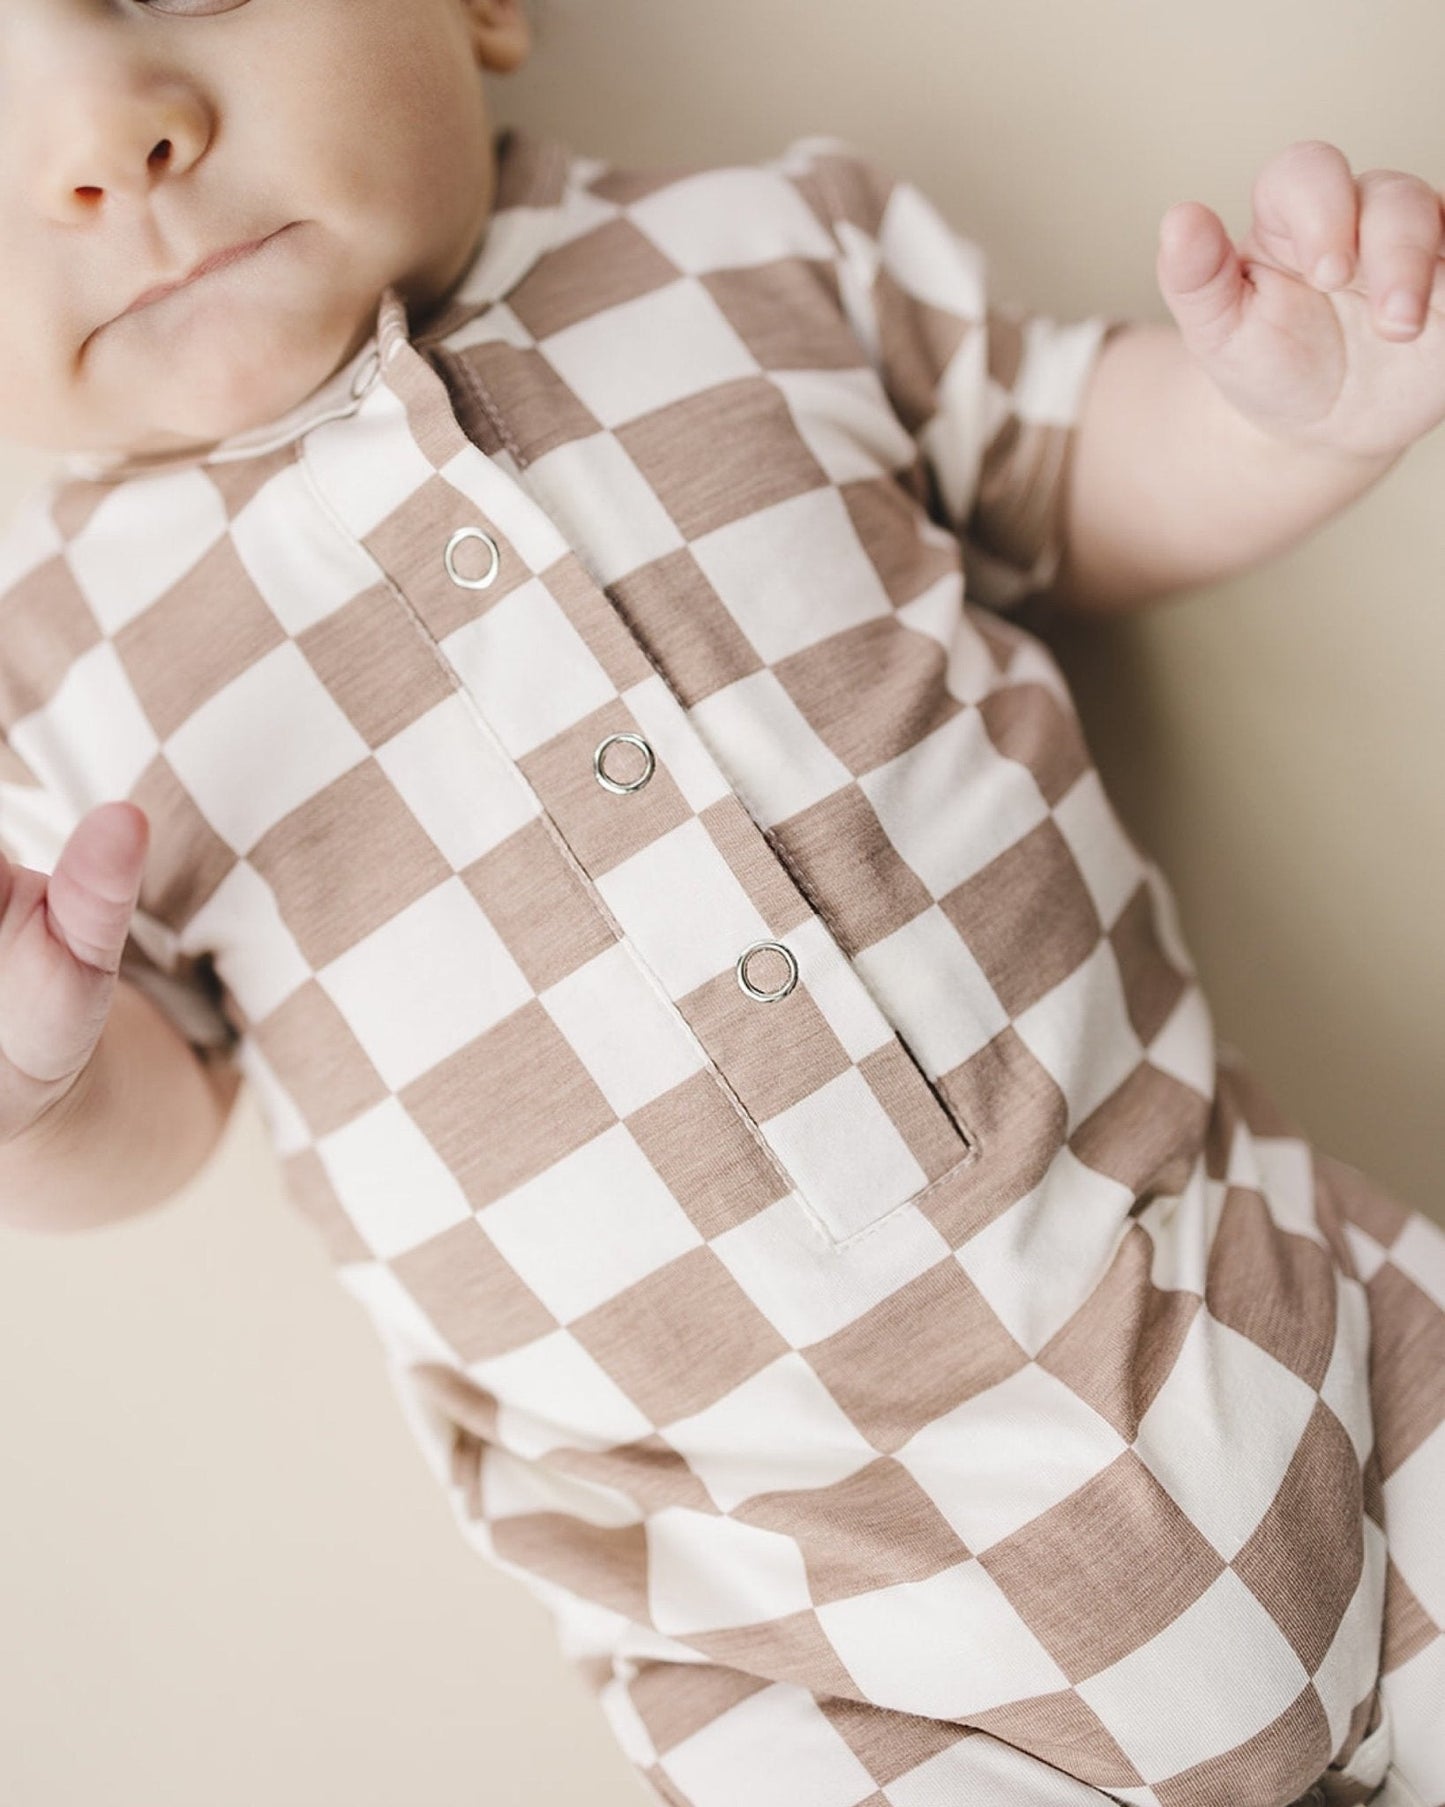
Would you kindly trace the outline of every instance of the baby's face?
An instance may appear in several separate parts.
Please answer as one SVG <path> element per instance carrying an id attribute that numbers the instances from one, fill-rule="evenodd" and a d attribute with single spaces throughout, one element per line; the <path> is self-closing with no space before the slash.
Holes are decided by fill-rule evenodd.
<path id="1" fill-rule="evenodd" d="M 480 71 L 515 69 L 531 48 L 522 0 L 0 0 L 0 439 L 52 450 L 169 453 L 203 446 L 285 414 L 355 355 L 373 331 L 381 290 L 395 285 L 415 328 L 463 274 L 492 207 L 495 173 Z M 179 281 L 216 253 L 265 238 L 265 244 L 166 297 L 133 307 L 146 291 Z"/>

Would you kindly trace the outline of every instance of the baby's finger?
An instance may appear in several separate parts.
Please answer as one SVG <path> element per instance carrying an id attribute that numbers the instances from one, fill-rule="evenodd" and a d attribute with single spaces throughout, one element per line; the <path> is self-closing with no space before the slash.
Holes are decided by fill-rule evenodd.
<path id="1" fill-rule="evenodd" d="M 1442 207 L 1440 194 L 1420 178 L 1400 171 L 1371 170 L 1358 177 L 1361 200 L 1359 235 L 1360 270 L 1378 330 L 1389 338 L 1412 338 L 1422 326 L 1435 279 L 1442 239 Z"/>
<path id="2" fill-rule="evenodd" d="M 105 973 L 116 974 L 137 902 L 149 843 L 149 822 L 143 811 L 129 802 L 97 805 L 77 825 L 64 846 L 50 878 L 47 895 L 49 917 L 56 933 L 78 960 Z"/>
<path id="3" fill-rule="evenodd" d="M 1299 274 L 1319 288 L 1336 289 L 1349 280 L 1356 262 L 1356 233 L 1360 199 L 1347 157 L 1336 147 L 1319 139 L 1294 143 L 1269 161 L 1257 175 L 1252 193 L 1256 233 L 1267 250 L 1282 263 L 1292 262 Z"/>

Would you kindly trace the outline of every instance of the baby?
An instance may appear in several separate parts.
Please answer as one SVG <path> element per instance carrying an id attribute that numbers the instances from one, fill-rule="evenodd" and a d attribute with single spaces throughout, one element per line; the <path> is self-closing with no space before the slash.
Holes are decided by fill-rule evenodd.
<path id="1" fill-rule="evenodd" d="M 1130 841 L 1101 789 L 1059 668 L 1021 611 L 1128 607 L 1268 557 L 1350 503 L 1445 414 L 1441 198 L 1422 181 L 1298 143 L 1263 169 L 1243 245 L 1195 202 L 1165 215 L 1157 274 L 1176 326 L 1057 322 L 996 304 L 983 255 L 920 194 L 836 139 L 806 138 L 754 167 L 625 170 L 488 121 L 479 73 L 515 70 L 531 49 L 521 0 L 0 0 L 0 436 L 65 454 L 0 547 L 0 1214 L 37 1232 L 109 1223 L 174 1197 L 212 1153 L 241 1079 L 253 1085 L 289 1189 L 383 1337 L 402 1407 L 468 1541 L 542 1597 L 640 1774 L 672 1807 L 1445 1804 L 1445 1234 L 1305 1139 L 1214 1035 L 1164 878 Z"/>

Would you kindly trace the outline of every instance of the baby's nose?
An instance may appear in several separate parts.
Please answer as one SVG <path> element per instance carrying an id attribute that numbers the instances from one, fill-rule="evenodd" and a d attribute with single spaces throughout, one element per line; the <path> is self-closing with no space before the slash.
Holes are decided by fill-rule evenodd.
<path id="1" fill-rule="evenodd" d="M 147 203 L 158 185 L 185 173 L 203 157 L 212 133 L 209 110 L 200 94 L 184 80 L 162 80 L 112 59 L 103 71 L 88 63 L 68 73 L 57 71 L 47 99 L 37 96 L 26 125 L 12 126 L 17 140 L 7 148 L 10 168 L 20 170 L 34 208 L 61 223 L 76 224 L 94 218 L 115 200 Z"/>

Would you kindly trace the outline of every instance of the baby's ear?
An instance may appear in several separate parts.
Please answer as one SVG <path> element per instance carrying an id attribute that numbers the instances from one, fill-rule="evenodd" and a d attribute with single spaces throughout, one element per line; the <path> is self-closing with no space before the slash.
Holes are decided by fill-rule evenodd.
<path id="1" fill-rule="evenodd" d="M 524 63 L 532 48 L 532 29 L 527 0 L 460 0 L 467 14 L 473 51 L 479 66 L 495 73 L 511 73 Z"/>

